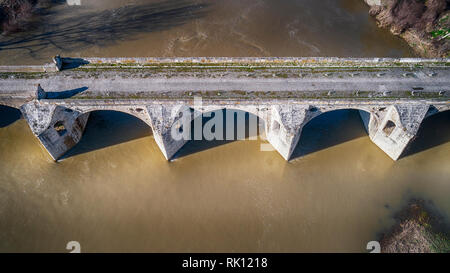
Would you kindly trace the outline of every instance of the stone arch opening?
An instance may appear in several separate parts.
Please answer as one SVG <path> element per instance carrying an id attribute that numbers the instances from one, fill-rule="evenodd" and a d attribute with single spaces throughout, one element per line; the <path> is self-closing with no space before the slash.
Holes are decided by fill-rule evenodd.
<path id="1" fill-rule="evenodd" d="M 273 120 L 272 125 L 271 127 L 274 134 L 279 134 L 280 130 L 280 126 L 281 126 L 279 122 L 275 120 Z"/>
<path id="2" fill-rule="evenodd" d="M 298 143 L 291 157 L 293 159 L 309 154 L 358 138 L 368 136 L 364 123 L 368 122 L 368 117 L 370 117 L 370 113 L 364 110 L 356 109 L 338 109 L 325 112 L 311 119 L 303 126 Z"/>
<path id="3" fill-rule="evenodd" d="M 392 133 L 396 127 L 396 125 L 392 120 L 388 120 L 384 126 L 383 129 L 383 133 L 384 131 L 385 135 L 389 137 Z"/>
<path id="4" fill-rule="evenodd" d="M 78 143 L 61 158 L 62 159 L 116 145 L 142 138 L 147 137 L 152 135 L 152 129 L 148 124 L 134 115 L 125 112 L 112 110 L 94 110 L 83 114 L 76 120 L 86 117 L 84 115 L 90 114 L 83 134 L 83 135 Z"/>
<path id="5" fill-rule="evenodd" d="M 256 115 L 249 112 L 238 109 L 228 108 L 220 108 L 205 112 L 191 120 L 189 129 L 190 137 L 188 142 L 175 154 L 174 158 L 182 157 L 236 141 L 241 140 L 257 140 L 259 135 L 264 132 L 264 120 Z"/>
<path id="6" fill-rule="evenodd" d="M 432 115 L 428 116 L 423 120 L 415 137 L 405 150 L 402 157 L 404 157 L 425 151 L 432 148 L 446 143 L 450 141 L 450 109 L 445 111 L 439 112 Z"/>
<path id="7" fill-rule="evenodd" d="M 57 121 L 53 126 L 53 127 L 58 134 L 60 136 L 64 136 L 67 132 L 67 130 L 66 129 L 63 121 Z"/>
<path id="8" fill-rule="evenodd" d="M 3 128 L 8 126 L 12 124 L 18 120 L 21 119 L 22 115 L 21 111 L 19 109 L 12 107 L 4 105 L 0 105 L 0 128 Z"/>

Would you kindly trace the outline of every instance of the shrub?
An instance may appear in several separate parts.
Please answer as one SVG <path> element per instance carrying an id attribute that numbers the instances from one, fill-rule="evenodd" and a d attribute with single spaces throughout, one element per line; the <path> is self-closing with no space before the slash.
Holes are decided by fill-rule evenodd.
<path id="1" fill-rule="evenodd" d="M 0 0 L 0 27 L 4 33 L 12 32 L 23 29 L 29 20 L 33 12 L 34 7 L 38 0 Z"/>

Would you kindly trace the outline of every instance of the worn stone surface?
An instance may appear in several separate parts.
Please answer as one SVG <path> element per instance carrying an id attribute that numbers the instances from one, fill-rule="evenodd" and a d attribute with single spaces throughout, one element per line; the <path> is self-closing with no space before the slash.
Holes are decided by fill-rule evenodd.
<path id="1" fill-rule="evenodd" d="M 419 104 L 397 104 L 388 107 L 378 119 L 378 126 L 372 126 L 369 130 L 369 135 L 372 141 L 394 160 L 397 160 L 410 142 L 415 136 L 429 108 L 429 105 Z"/>
<path id="2" fill-rule="evenodd" d="M 450 63 L 448 59 L 385 59 L 379 58 L 367 59 L 311 58 L 213 58 L 197 59 L 182 58 L 178 64 L 176 59 L 149 59 L 145 58 L 115 59 L 103 59 L 87 58 L 86 62 L 91 63 L 75 69 L 58 72 L 37 72 L 21 67 L 22 71 L 9 67 L 0 67 L 0 100 L 4 97 L 28 99 L 33 98 L 38 83 L 48 93 L 57 93 L 72 99 L 148 99 L 152 98 L 167 99 L 177 99 L 198 96 L 220 99 L 221 95 L 229 98 L 244 99 L 305 98 L 399 98 L 412 97 L 416 98 L 443 97 L 448 98 L 450 94 Z"/>
<path id="3" fill-rule="evenodd" d="M 347 109 L 356 109 L 360 110 L 363 122 L 372 141 L 390 156 L 394 160 L 398 159 L 403 151 L 414 137 L 421 123 L 425 116 L 443 111 L 450 110 L 450 104 L 446 102 L 433 101 L 407 102 L 403 100 L 383 101 L 359 100 L 266 100 L 256 103 L 252 101 L 231 101 L 224 99 L 220 101 L 214 100 L 203 100 L 201 106 L 195 105 L 193 100 L 168 101 L 164 100 L 154 100 L 108 101 L 97 101 L 84 100 L 58 101 L 50 100 L 34 101 L 23 105 L 21 109 L 34 134 L 38 137 L 54 158 L 58 158 L 79 141 L 86 122 L 88 113 L 95 110 L 113 110 L 127 113 L 141 119 L 149 125 L 152 129 L 154 137 L 165 158 L 170 159 L 188 141 L 184 139 L 173 139 L 172 134 L 181 128 L 186 117 L 184 113 L 188 113 L 188 123 L 203 113 L 224 109 L 245 111 L 254 114 L 264 121 L 267 139 L 273 146 L 285 159 L 289 160 L 299 140 L 303 128 L 309 121 L 323 113 L 336 110 Z M 62 137 L 57 135 L 54 126 L 58 121 L 63 121 L 68 133 Z M 85 117 L 79 125 L 74 123 L 81 117 Z"/>
<path id="4" fill-rule="evenodd" d="M 111 59 L 91 58 L 84 62 L 90 64 L 80 69 L 57 72 L 38 72 L 33 68 L 0 68 L 0 104 L 15 107 L 20 107 L 31 129 L 54 159 L 58 159 L 80 140 L 90 112 L 98 110 L 111 110 L 127 113 L 142 120 L 152 128 L 155 140 L 166 159 L 170 159 L 188 141 L 182 138 L 174 139 L 173 135 L 185 133 L 186 125 L 201 114 L 223 109 L 249 112 L 264 121 L 267 140 L 288 161 L 299 140 L 303 127 L 312 119 L 323 113 L 343 109 L 356 109 L 360 111 L 363 122 L 372 141 L 396 161 L 414 137 L 424 117 L 450 109 L 450 63 L 448 59 L 350 59 L 328 58 L 185 58 L 177 59 L 137 58 Z M 36 87 L 40 83 L 47 93 L 47 99 L 36 100 Z M 202 98 L 202 105 L 196 105 L 195 98 Z"/>
<path id="5" fill-rule="evenodd" d="M 27 121 L 32 131 L 40 141 L 55 161 L 58 159 L 79 142 L 82 136 L 84 129 L 89 117 L 89 113 L 85 114 L 61 106 L 51 105 L 42 105 L 37 100 L 24 105 L 20 108 L 24 117 Z"/>
<path id="6" fill-rule="evenodd" d="M 289 160 L 299 140 L 303 126 L 311 119 L 314 114 L 309 111 L 310 107 L 309 105 L 302 105 L 289 104 L 285 105 L 277 105 L 272 107 L 270 117 L 266 122 L 266 131 L 267 139 L 278 152 L 287 160 Z"/>
<path id="7" fill-rule="evenodd" d="M 172 131 L 174 129 L 178 130 L 182 130 L 182 125 L 177 123 L 182 117 L 182 113 L 191 113 L 188 107 L 184 105 L 167 105 L 160 104 L 156 105 L 151 105 L 147 106 L 148 113 L 150 117 L 154 138 L 156 142 L 163 154 L 166 159 L 170 160 L 173 156 L 188 140 L 182 137 L 178 139 Z M 193 118 L 189 117 L 189 121 Z"/>

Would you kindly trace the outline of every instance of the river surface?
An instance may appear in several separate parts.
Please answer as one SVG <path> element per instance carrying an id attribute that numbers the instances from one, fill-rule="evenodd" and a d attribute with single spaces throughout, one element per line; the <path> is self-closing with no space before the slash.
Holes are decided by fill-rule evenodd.
<path id="1" fill-rule="evenodd" d="M 413 56 L 412 51 L 404 41 L 377 27 L 374 21 L 368 14 L 368 6 L 361 0 L 169 0 L 80 0 L 81 6 L 56 5 L 51 9 L 42 9 L 41 13 L 30 26 L 32 30 L 25 32 L 0 37 L 0 64 L 40 64 L 51 61 L 52 57 L 58 54 L 62 56 L 81 57 L 98 56 L 107 57 L 164 56 L 168 57 L 185 56 L 297 56 L 388 57 Z"/>
<path id="2" fill-rule="evenodd" d="M 0 252 L 66 252 L 67 241 L 79 241 L 84 252 L 324 252 L 365 252 L 367 242 L 374 240 L 394 223 L 393 215 L 411 198 L 422 198 L 433 203 L 446 220 L 450 218 L 450 116 L 448 111 L 426 119 L 417 138 L 404 158 L 395 163 L 369 140 L 356 110 L 335 111 L 315 118 L 304 129 L 293 160 L 287 163 L 276 151 L 261 151 L 264 140 L 221 142 L 194 141 L 184 145 L 173 162 L 167 162 L 161 154 L 147 125 L 134 117 L 117 112 L 101 111 L 92 113 L 81 142 L 60 162 L 54 163 L 16 110 L 0 106 Z M 388 56 L 414 56 L 404 42 L 377 28 L 362 1 L 307 0 L 181 1 L 145 1 L 81 0 L 82 6 L 59 5 L 47 11 L 42 25 L 28 32 L 0 38 L 0 63 L 44 63 L 57 53 L 73 56 Z"/>

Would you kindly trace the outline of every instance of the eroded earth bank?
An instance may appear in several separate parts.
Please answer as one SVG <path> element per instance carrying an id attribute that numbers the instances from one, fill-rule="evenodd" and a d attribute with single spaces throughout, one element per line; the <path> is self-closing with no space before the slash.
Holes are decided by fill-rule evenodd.
<path id="1" fill-rule="evenodd" d="M 387 28 L 395 35 L 402 37 L 413 49 L 418 54 L 423 57 L 448 57 L 450 48 L 450 34 L 449 30 L 450 26 L 450 13 L 449 8 L 450 4 L 450 0 L 364 0 L 370 7 L 370 14 L 376 18 L 378 26 L 383 28 Z"/>

